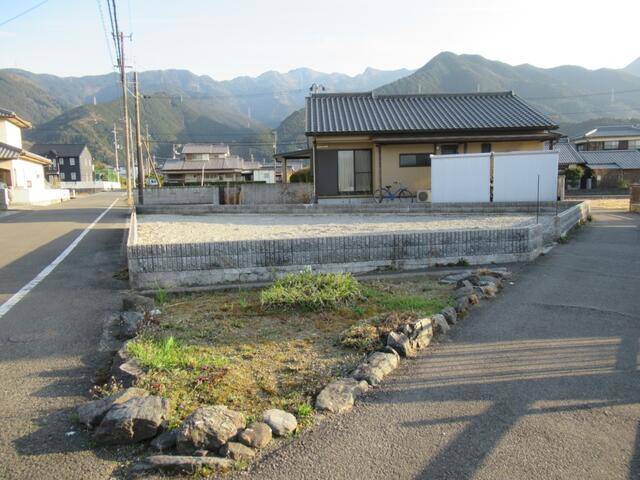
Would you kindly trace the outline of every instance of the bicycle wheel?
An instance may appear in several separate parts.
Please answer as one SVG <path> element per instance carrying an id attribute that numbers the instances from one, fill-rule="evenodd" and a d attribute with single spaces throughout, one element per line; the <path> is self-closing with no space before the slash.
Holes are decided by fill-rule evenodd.
<path id="1" fill-rule="evenodd" d="M 373 194 L 373 196 L 374 200 L 378 203 L 382 203 L 382 202 L 387 194 L 386 190 L 384 189 L 377 189 Z"/>
<path id="2" fill-rule="evenodd" d="M 404 188 L 401 188 L 395 195 L 397 198 L 402 199 L 411 199 L 411 202 L 413 202 L 413 195 L 408 189 Z"/>

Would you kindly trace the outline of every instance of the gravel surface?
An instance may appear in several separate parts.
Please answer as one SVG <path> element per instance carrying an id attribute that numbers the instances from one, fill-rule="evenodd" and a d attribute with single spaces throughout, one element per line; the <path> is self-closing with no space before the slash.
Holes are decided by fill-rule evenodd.
<path id="1" fill-rule="evenodd" d="M 596 216 L 596 221 L 537 261 L 522 267 L 509 286 L 495 300 L 487 301 L 452 329 L 450 337 L 430 348 L 415 360 L 408 360 L 377 389 L 363 397 L 350 414 L 329 417 L 308 432 L 263 457 L 249 472 L 236 474 L 233 478 L 269 480 L 274 479 L 494 479 L 640 479 L 640 378 L 638 372 L 640 321 L 637 299 L 640 281 L 639 216 L 606 213 Z"/>
<path id="2" fill-rule="evenodd" d="M 379 214 L 373 215 L 359 214 L 268 215 L 262 214 L 225 214 L 221 215 L 190 216 L 172 215 L 139 215 L 138 220 L 138 242 L 143 244 L 160 243 L 187 243 L 242 240 L 292 238 L 304 238 L 324 236 L 357 235 L 397 232 L 409 233 L 428 230 L 444 230 L 502 228 L 523 226 L 535 222 L 535 217 L 523 215 L 485 216 L 467 216 Z"/>

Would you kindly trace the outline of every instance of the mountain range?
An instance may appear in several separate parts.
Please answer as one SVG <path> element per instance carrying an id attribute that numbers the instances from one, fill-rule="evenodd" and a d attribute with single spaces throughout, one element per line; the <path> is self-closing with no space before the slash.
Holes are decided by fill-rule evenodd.
<path id="1" fill-rule="evenodd" d="M 629 123 L 640 117 L 640 58 L 623 69 L 607 69 L 589 70 L 575 65 L 545 69 L 526 64 L 515 66 L 474 55 L 458 55 L 443 51 L 416 71 L 405 69 L 386 71 L 369 68 L 355 77 L 339 73 L 323 73 L 302 67 L 285 73 L 270 71 L 256 77 L 240 77 L 225 81 L 217 81 L 208 76 L 199 76 L 185 70 L 144 71 L 139 74 L 141 91 L 144 95 L 141 105 L 143 128 L 148 127 L 155 153 L 165 157 L 172 153 L 172 143 L 221 141 L 231 144 L 234 153 L 266 160 L 273 152 L 272 130 L 276 127 L 279 151 L 305 146 L 303 103 L 311 84 L 321 85 L 328 91 L 375 91 L 380 94 L 435 93 L 512 90 L 560 124 L 562 130 L 567 132 L 601 123 Z M 120 87 L 116 73 L 79 77 L 60 77 L 14 69 L 1 69 L 0 74 L 0 106 L 15 111 L 36 125 L 24 135 L 28 141 L 51 142 L 87 142 L 97 160 L 113 164 L 113 126 L 121 123 Z"/>

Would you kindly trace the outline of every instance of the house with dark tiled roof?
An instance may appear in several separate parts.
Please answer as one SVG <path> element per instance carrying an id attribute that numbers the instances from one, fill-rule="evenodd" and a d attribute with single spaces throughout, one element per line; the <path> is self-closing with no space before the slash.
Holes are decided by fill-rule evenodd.
<path id="1" fill-rule="evenodd" d="M 375 190 L 384 186 L 402 185 L 413 193 L 431 188 L 431 154 L 446 154 L 543 150 L 546 144 L 552 144 L 561 136 L 555 132 L 557 125 L 512 92 L 447 94 L 381 95 L 370 93 L 312 93 L 306 100 L 306 134 L 309 140 L 316 196 L 320 199 L 370 198 Z"/>
<path id="2" fill-rule="evenodd" d="M 32 151 L 53 161 L 47 171 L 47 176 L 50 182 L 55 178 L 59 179 L 62 182 L 89 182 L 93 181 L 93 158 L 86 144 L 62 144 L 36 143 L 31 148 Z"/>

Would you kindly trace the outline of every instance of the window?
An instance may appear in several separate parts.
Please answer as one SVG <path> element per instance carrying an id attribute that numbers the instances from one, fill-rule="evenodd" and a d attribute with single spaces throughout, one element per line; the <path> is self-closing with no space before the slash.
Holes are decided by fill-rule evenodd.
<path id="1" fill-rule="evenodd" d="M 64 165 L 64 159 L 62 158 L 58 158 L 58 161 L 59 165 Z"/>
<path id="2" fill-rule="evenodd" d="M 481 146 L 481 153 L 490 153 L 492 150 L 492 144 L 490 143 L 482 143 Z"/>
<path id="3" fill-rule="evenodd" d="M 629 147 L 629 142 L 625 140 L 621 140 L 618 144 L 618 149 L 621 150 L 627 150 Z"/>
<path id="4" fill-rule="evenodd" d="M 618 149 L 618 141 L 605 141 L 604 144 L 604 149 L 607 150 L 614 150 Z"/>
<path id="5" fill-rule="evenodd" d="M 640 140 L 630 140 L 629 143 L 628 148 L 632 150 L 640 150 Z"/>
<path id="6" fill-rule="evenodd" d="M 450 154 L 458 154 L 458 146 L 459 145 L 456 144 L 452 145 L 442 145 L 441 148 L 441 154 L 445 155 Z"/>
<path id="7" fill-rule="evenodd" d="M 195 153 L 197 154 L 192 154 L 190 160 L 197 161 L 208 161 L 209 159 L 209 154 L 205 153 Z"/>
<path id="8" fill-rule="evenodd" d="M 338 191 L 342 193 L 367 193 L 371 192 L 371 181 L 372 177 L 371 168 L 371 151 L 367 150 L 340 150 L 338 153 Z"/>
<path id="9" fill-rule="evenodd" d="M 74 181 L 76 180 L 76 172 L 71 172 L 71 180 Z"/>
<path id="10" fill-rule="evenodd" d="M 421 153 L 419 154 L 400 154 L 400 167 L 410 167 L 431 166 L 431 154 L 425 153 Z"/>
<path id="11" fill-rule="evenodd" d="M 74 157 L 70 157 L 69 160 L 69 165 L 71 166 L 75 166 L 75 159 Z"/>
<path id="12" fill-rule="evenodd" d="M 64 181 L 65 179 L 65 174 L 66 173 L 62 172 L 60 174 L 60 179 Z"/>

